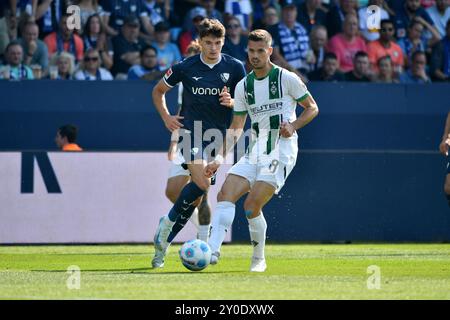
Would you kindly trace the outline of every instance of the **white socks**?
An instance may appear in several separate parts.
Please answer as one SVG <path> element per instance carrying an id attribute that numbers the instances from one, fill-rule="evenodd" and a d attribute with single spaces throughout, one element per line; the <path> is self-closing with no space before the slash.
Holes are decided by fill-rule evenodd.
<path id="1" fill-rule="evenodd" d="M 258 217 L 252 219 L 248 219 L 250 236 L 253 247 L 253 258 L 264 259 L 265 257 L 264 252 L 266 236 L 267 224 L 262 212 Z"/>
<path id="2" fill-rule="evenodd" d="M 199 225 L 198 228 L 198 239 L 199 239 L 205 242 L 208 242 L 208 239 L 210 226 L 209 224 L 207 225 Z"/>
<path id="3" fill-rule="evenodd" d="M 231 202 L 226 201 L 222 201 L 217 203 L 216 209 L 214 215 L 213 214 L 211 233 L 209 241 L 209 245 L 213 253 L 216 252 L 220 252 L 220 248 L 225 238 L 226 233 L 231 230 L 231 227 L 234 219 L 235 213 L 235 204 Z"/>

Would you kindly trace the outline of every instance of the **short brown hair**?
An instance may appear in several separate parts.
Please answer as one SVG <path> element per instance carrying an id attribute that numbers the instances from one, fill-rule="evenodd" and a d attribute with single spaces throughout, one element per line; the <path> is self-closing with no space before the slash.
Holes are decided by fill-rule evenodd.
<path id="1" fill-rule="evenodd" d="M 265 42 L 268 46 L 271 46 L 272 44 L 272 37 L 268 31 L 261 29 L 256 29 L 249 33 L 248 40 L 250 41 L 254 41 L 256 42 L 261 41 Z"/>
<path id="2" fill-rule="evenodd" d="M 218 38 L 224 38 L 225 36 L 225 28 L 219 20 L 215 19 L 210 19 L 206 18 L 200 23 L 199 28 L 199 37 L 202 38 L 208 36 L 212 36 Z"/>

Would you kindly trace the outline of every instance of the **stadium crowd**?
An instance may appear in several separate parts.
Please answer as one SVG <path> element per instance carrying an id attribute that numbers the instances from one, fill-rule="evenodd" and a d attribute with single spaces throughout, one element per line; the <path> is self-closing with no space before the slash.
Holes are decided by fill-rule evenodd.
<path id="1" fill-rule="evenodd" d="M 219 19 L 226 26 L 226 40 L 222 51 L 244 62 L 249 70 L 246 51 L 248 31 L 258 28 L 266 29 L 272 34 L 274 41 L 273 62 L 312 81 L 356 81 L 394 83 L 424 83 L 450 81 L 450 0 L 0 0 L 0 79 L 111 80 L 139 79 L 154 80 L 162 77 L 164 71 L 187 56 L 187 49 L 198 36 L 197 26 L 206 17 Z M 70 4 L 80 7 L 81 29 L 70 30 L 66 21 L 71 17 L 65 11 Z M 373 27 L 374 15 L 379 15 L 381 22 L 378 29 Z M 380 7 L 374 14 L 368 7 L 372 5 Z"/>

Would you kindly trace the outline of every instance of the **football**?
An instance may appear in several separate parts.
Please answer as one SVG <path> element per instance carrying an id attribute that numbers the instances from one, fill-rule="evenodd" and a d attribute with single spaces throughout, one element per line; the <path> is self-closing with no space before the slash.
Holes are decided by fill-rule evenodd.
<path id="1" fill-rule="evenodd" d="M 179 252 L 179 254 L 182 264 L 188 269 L 192 271 L 200 271 L 206 268 L 210 264 L 211 254 L 211 250 L 208 244 L 204 241 L 197 239 L 193 239 L 195 240 L 190 240 L 184 243 Z"/>

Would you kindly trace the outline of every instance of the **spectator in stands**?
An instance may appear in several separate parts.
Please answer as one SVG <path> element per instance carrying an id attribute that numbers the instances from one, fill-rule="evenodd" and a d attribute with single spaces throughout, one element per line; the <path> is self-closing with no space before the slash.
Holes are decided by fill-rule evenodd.
<path id="1" fill-rule="evenodd" d="M 92 14 L 87 20 L 84 30 L 83 36 L 83 40 L 85 51 L 90 48 L 95 48 L 99 52 L 102 64 L 107 70 L 111 69 L 113 62 L 113 55 L 112 44 L 103 29 L 100 16 L 97 14 Z"/>
<path id="2" fill-rule="evenodd" d="M 168 69 L 173 65 L 181 61 L 181 55 L 178 46 L 170 41 L 170 27 L 168 23 L 163 21 L 158 23 L 155 27 L 155 41 L 152 42 L 152 46 L 157 49 L 157 58 L 160 70 L 164 70 Z"/>
<path id="3" fill-rule="evenodd" d="M 60 28 L 60 21 L 63 16 L 66 12 L 67 4 L 65 0 L 38 0 L 38 5 L 36 11 L 36 15 L 35 19 L 38 24 L 40 32 L 41 39 L 43 39 L 47 36 L 53 32 L 57 32 Z"/>
<path id="4" fill-rule="evenodd" d="M 395 20 L 395 25 L 397 33 L 397 38 L 400 39 L 406 37 L 407 28 L 411 23 L 413 19 L 419 20 L 424 26 L 428 30 L 433 28 L 437 31 L 434 26 L 434 24 L 427 12 L 421 7 L 420 0 L 405 0 L 403 5 L 396 11 Z"/>
<path id="5" fill-rule="evenodd" d="M 186 56 L 187 52 L 187 48 L 192 41 L 197 39 L 199 34 L 198 35 L 199 30 L 198 29 L 201 22 L 205 19 L 207 14 L 205 9 L 201 7 L 197 7 L 190 11 L 190 16 L 193 23 L 193 28 L 184 32 L 180 35 L 179 42 L 180 51 L 183 56 Z"/>
<path id="6" fill-rule="evenodd" d="M 230 17 L 226 26 L 226 33 L 225 42 L 223 47 L 222 52 L 227 54 L 243 62 L 245 62 L 247 58 L 247 47 L 248 39 L 247 35 L 242 34 L 242 29 L 240 25 L 240 21 L 235 17 Z"/>
<path id="7" fill-rule="evenodd" d="M 121 29 L 121 33 L 112 39 L 114 55 L 113 57 L 114 61 L 112 69 L 112 74 L 118 79 L 126 79 L 128 71 L 131 66 L 139 63 L 139 52 L 145 44 L 138 38 L 139 34 L 139 20 L 133 16 L 129 16 L 124 21 L 124 23 Z"/>
<path id="8" fill-rule="evenodd" d="M 38 38 L 39 32 L 38 25 L 34 22 L 28 21 L 24 26 L 22 33 L 22 37 L 19 41 L 22 47 L 24 54 L 24 64 L 29 65 L 40 65 L 41 69 L 45 71 L 48 66 L 48 50 L 46 45 L 43 41 Z"/>
<path id="9" fill-rule="evenodd" d="M 281 22 L 273 26 L 269 31 L 272 36 L 274 41 L 272 58 L 275 63 L 288 70 L 297 73 L 298 75 L 305 74 L 308 70 L 309 66 L 307 57 L 310 49 L 309 44 L 309 37 L 304 27 L 296 21 L 297 15 L 297 8 L 295 4 L 292 0 L 281 0 L 280 3 L 282 7 L 282 17 Z"/>
<path id="10" fill-rule="evenodd" d="M 353 61 L 354 68 L 350 71 L 345 74 L 345 81 L 356 82 L 369 82 L 371 74 L 370 73 L 370 64 L 368 56 L 366 52 L 362 51 L 358 51 L 355 55 Z"/>
<path id="11" fill-rule="evenodd" d="M 74 79 L 79 80 L 113 80 L 113 77 L 109 71 L 101 67 L 100 66 L 100 55 L 98 51 L 93 48 L 89 48 L 85 53 L 81 67 L 81 69 L 74 73 Z"/>
<path id="12" fill-rule="evenodd" d="M 171 18 L 173 12 L 171 8 L 171 1 L 163 0 L 143 0 L 143 7 L 147 14 L 149 18 L 150 23 L 154 26 L 158 23 L 162 21 L 168 22 Z"/>
<path id="13" fill-rule="evenodd" d="M 70 15 L 64 14 L 61 18 L 60 23 L 60 27 L 58 32 L 52 32 L 43 39 L 47 46 L 49 55 L 51 56 L 57 53 L 65 51 L 74 55 L 77 62 L 82 60 L 83 56 L 84 48 L 83 41 L 80 36 L 74 33 L 73 30 L 69 29 L 67 25 L 67 20 Z"/>
<path id="14" fill-rule="evenodd" d="M 436 0 L 436 4 L 433 6 L 426 9 L 427 12 L 433 22 L 441 37 L 441 38 L 445 37 L 446 31 L 445 32 L 446 27 L 446 23 L 450 20 L 450 11 L 449 0 Z"/>
<path id="15" fill-rule="evenodd" d="M 380 35 L 379 31 L 375 29 L 369 30 L 367 24 L 368 17 L 367 10 L 369 6 L 374 5 L 378 6 L 380 10 L 380 19 L 383 20 L 389 19 L 389 13 L 383 8 L 384 4 L 384 0 L 370 0 L 367 6 L 361 7 L 358 11 L 359 23 L 359 27 L 362 37 L 369 41 L 374 41 L 379 39 Z M 380 27 L 381 29 L 381 24 Z"/>
<path id="16" fill-rule="evenodd" d="M 48 78 L 52 80 L 73 80 L 72 76 L 75 70 L 75 59 L 73 55 L 67 52 L 63 51 L 52 56 L 50 60 L 49 67 L 49 73 Z"/>
<path id="17" fill-rule="evenodd" d="M 331 82 L 344 81 L 344 75 L 338 71 L 339 63 L 335 54 L 331 52 L 325 53 L 323 64 L 321 68 L 315 70 L 308 74 L 308 79 L 312 81 L 324 81 Z"/>
<path id="18" fill-rule="evenodd" d="M 65 125 L 64 125 L 59 128 L 56 135 L 55 140 L 56 145 L 62 150 L 60 151 L 80 151 L 84 150 L 76 143 L 78 133 L 78 129 L 76 126 L 69 124 Z"/>
<path id="19" fill-rule="evenodd" d="M 427 52 L 432 50 L 427 50 L 430 48 L 440 40 L 440 36 L 434 28 L 429 30 L 432 32 L 432 38 L 428 40 L 425 39 L 423 35 L 424 27 L 425 26 L 420 19 L 421 18 L 417 18 L 412 20 L 410 25 L 408 31 L 407 37 L 401 38 L 398 43 L 401 48 L 403 52 L 404 56 L 408 63 L 414 51 L 423 51 Z"/>
<path id="20" fill-rule="evenodd" d="M 16 22 L 16 11 L 15 0 L 11 0 L 7 1 L 0 1 L 0 58 L 4 54 L 6 47 L 10 41 L 9 36 L 9 30 L 11 26 L 15 28 L 17 23 Z"/>
<path id="21" fill-rule="evenodd" d="M 400 76 L 400 83 L 431 83 L 431 81 L 427 74 L 425 69 L 427 62 L 425 52 L 421 51 L 417 51 L 412 54 L 411 63 L 410 69 L 404 72 Z"/>
<path id="22" fill-rule="evenodd" d="M 266 10 L 270 8 L 270 9 L 274 9 L 269 13 L 274 13 L 277 18 L 278 18 L 281 12 L 280 7 L 277 0 L 254 0 L 252 1 L 253 13 L 253 22 L 252 29 L 268 29 L 261 27 L 265 24 L 264 20 L 266 16 Z M 278 22 L 278 21 L 274 23 L 272 24 L 274 24 Z"/>
<path id="23" fill-rule="evenodd" d="M 33 75 L 33 71 L 27 66 L 22 63 L 23 59 L 23 50 L 20 42 L 16 41 L 12 41 L 6 46 L 5 52 L 6 64 L 2 68 L 2 75 L 1 75 L 3 79 L 18 80 L 30 80 L 34 79 Z"/>
<path id="24" fill-rule="evenodd" d="M 309 62 L 309 68 L 310 72 L 316 70 L 322 66 L 325 54 L 325 46 L 328 40 L 326 27 L 321 25 L 317 25 L 312 28 L 310 35 L 310 45 L 312 53 L 314 58 Z"/>
<path id="25" fill-rule="evenodd" d="M 199 6 L 200 7 L 205 9 L 206 13 L 206 18 L 216 19 L 223 23 L 223 17 L 221 12 L 216 9 L 215 8 L 216 4 L 216 0 L 198 0 Z M 183 30 L 187 31 L 192 29 L 194 27 L 192 19 L 190 18 L 193 10 L 197 9 L 196 8 L 192 8 L 185 17 L 184 19 L 184 23 Z"/>
<path id="26" fill-rule="evenodd" d="M 448 20 L 446 26 L 446 35 L 433 49 L 431 57 L 430 70 L 433 80 L 442 81 L 450 81 L 450 20 Z"/>
<path id="27" fill-rule="evenodd" d="M 83 34 L 88 20 L 92 15 L 96 15 L 99 17 L 103 15 L 103 10 L 102 6 L 98 4 L 98 0 L 74 0 L 73 2 L 74 4 L 79 6 L 80 8 L 81 28 L 80 33 Z"/>
<path id="28" fill-rule="evenodd" d="M 322 9 L 321 4 L 321 0 L 306 0 L 298 6 L 298 14 L 297 21 L 304 26 L 308 33 L 310 33 L 313 27 L 320 25 L 325 25 L 326 21 L 326 12 Z"/>
<path id="29" fill-rule="evenodd" d="M 225 16 L 224 21 L 227 21 L 227 18 L 231 16 L 237 17 L 239 19 L 242 29 L 245 34 L 249 34 L 249 31 L 253 29 L 252 24 L 253 26 L 253 17 L 252 13 L 253 13 L 252 5 L 250 0 L 225 0 L 225 6 L 224 10 L 225 12 Z"/>
<path id="30" fill-rule="evenodd" d="M 329 37 L 333 37 L 335 35 L 343 31 L 343 25 L 345 17 L 350 13 L 356 13 L 357 4 L 356 0 L 339 0 L 339 3 L 331 7 L 327 14 L 326 21 L 326 25 Z"/>
<path id="31" fill-rule="evenodd" d="M 141 49 L 140 54 L 140 64 L 135 65 L 130 68 L 128 72 L 128 80 L 139 80 L 137 79 L 146 80 L 160 80 L 165 72 L 160 70 L 157 60 L 157 50 L 155 47 L 146 45 Z"/>
<path id="32" fill-rule="evenodd" d="M 264 14 L 262 20 L 255 21 L 253 25 L 253 29 L 261 29 L 268 30 L 273 26 L 279 23 L 279 15 L 277 9 L 274 7 L 269 6 L 264 9 Z"/>
<path id="33" fill-rule="evenodd" d="M 153 35 L 154 30 L 153 26 L 150 22 L 147 11 L 146 11 L 142 0 L 130 0 L 126 1 L 118 0 L 110 0 L 102 3 L 104 11 L 103 20 L 107 34 L 111 36 L 117 36 L 124 25 L 127 18 L 132 16 L 140 21 L 140 25 L 144 34 L 150 39 Z"/>
<path id="34" fill-rule="evenodd" d="M 394 68 L 393 63 L 390 56 L 386 54 L 386 56 L 379 58 L 377 62 L 377 66 L 378 72 L 372 79 L 373 82 L 386 83 L 399 83 L 397 82 L 399 81 L 394 78 L 395 73 L 394 72 Z"/>
<path id="35" fill-rule="evenodd" d="M 340 71 L 345 73 L 353 69 L 353 59 L 356 52 L 361 51 L 367 52 L 365 41 L 358 34 L 358 22 L 357 17 L 355 13 L 351 13 L 346 15 L 343 25 L 343 32 L 335 35 L 330 40 L 327 45 L 327 50 L 335 53 L 338 58 L 340 66 Z"/>
<path id="36" fill-rule="evenodd" d="M 381 21 L 380 26 L 380 37 L 378 40 L 367 43 L 367 49 L 372 69 L 374 72 L 378 72 L 377 64 L 380 58 L 384 57 L 387 55 L 389 55 L 393 64 L 396 74 L 401 74 L 403 70 L 404 64 L 404 58 L 402 50 L 399 45 L 395 41 L 394 35 L 395 33 L 394 24 L 392 20 L 385 19 Z"/>

